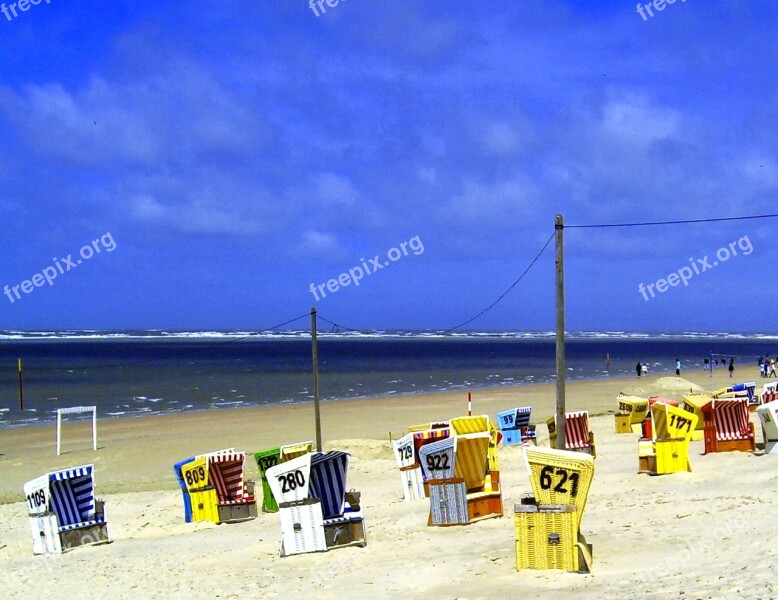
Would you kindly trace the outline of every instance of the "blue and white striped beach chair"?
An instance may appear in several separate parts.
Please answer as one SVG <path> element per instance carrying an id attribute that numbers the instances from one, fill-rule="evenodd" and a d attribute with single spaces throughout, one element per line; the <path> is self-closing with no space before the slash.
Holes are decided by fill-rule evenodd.
<path id="1" fill-rule="evenodd" d="M 82 545 L 100 544 L 109 542 L 103 502 L 94 498 L 93 464 L 79 467 L 48 473 L 26 483 L 24 487 L 33 540 L 33 554 L 60 553 Z"/>
<path id="2" fill-rule="evenodd" d="M 535 427 L 530 424 L 532 406 L 515 408 L 497 413 L 497 424 L 499 429 L 503 434 L 503 443 L 506 445 L 516 445 L 536 439 Z"/>
<path id="3" fill-rule="evenodd" d="M 279 507 L 282 529 L 282 556 L 307 552 L 324 551 L 334 548 L 351 545 L 366 546 L 366 536 L 363 516 L 359 501 L 359 492 L 347 491 L 348 453 L 337 451 L 311 453 L 267 469 L 268 482 Z"/>

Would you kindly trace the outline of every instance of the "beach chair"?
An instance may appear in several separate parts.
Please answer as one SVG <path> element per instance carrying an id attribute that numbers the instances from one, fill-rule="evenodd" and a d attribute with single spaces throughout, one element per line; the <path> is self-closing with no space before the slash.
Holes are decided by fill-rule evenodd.
<path id="1" fill-rule="evenodd" d="M 263 490 L 263 503 L 262 508 L 264 512 L 278 512 L 278 507 L 266 478 L 266 472 L 268 468 L 293 459 L 303 455 L 312 451 L 313 441 L 306 441 L 282 446 L 275 448 L 259 452 L 252 454 L 257 465 Z"/>
<path id="2" fill-rule="evenodd" d="M 588 411 L 566 412 L 565 423 L 565 447 L 563 449 L 591 454 L 592 458 L 596 457 L 594 435 L 589 429 L 588 418 Z M 555 417 L 551 417 L 547 422 L 549 433 L 549 439 L 551 448 L 557 448 L 556 424 Z"/>
<path id="3" fill-rule="evenodd" d="M 189 458 L 174 465 L 174 470 L 184 498 L 184 514 L 186 522 L 210 521 L 217 524 L 226 523 L 235 523 L 252 519 L 257 516 L 256 501 L 254 495 L 254 481 L 245 481 L 244 474 L 245 453 L 227 449 Z"/>
<path id="4" fill-rule="evenodd" d="M 490 421 L 488 415 L 484 415 L 472 416 L 468 415 L 454 418 L 450 420 L 452 435 L 459 435 L 485 432 L 490 434 L 490 441 L 488 449 L 488 457 L 490 470 L 499 471 L 499 466 L 497 448 L 502 438 L 502 434 Z"/>
<path id="5" fill-rule="evenodd" d="M 399 467 L 404 500 L 408 501 L 425 498 L 424 481 L 421 466 L 419 462 L 414 443 L 414 433 L 409 433 L 401 438 L 393 442 L 393 450 L 395 458 Z"/>
<path id="6" fill-rule="evenodd" d="M 450 437 L 451 430 L 448 428 L 442 428 L 410 432 L 413 437 L 414 451 L 417 463 L 421 466 L 420 457 L 420 453 L 422 448 L 427 445 L 443 439 L 446 439 Z M 422 479 L 425 497 L 429 497 L 429 490 L 426 477 L 422 468 Z"/>
<path id="7" fill-rule="evenodd" d="M 689 445 L 697 424 L 697 416 L 677 407 L 657 402 L 651 408 L 653 440 L 640 439 L 638 446 L 639 468 L 638 472 L 653 475 L 669 474 L 681 471 L 692 471 L 688 456 Z"/>
<path id="8" fill-rule="evenodd" d="M 79 546 L 109 543 L 108 533 L 103 501 L 95 498 L 94 487 L 93 464 L 47 473 L 24 484 L 23 488 L 26 499 L 30 526 L 32 534 L 34 554 L 63 553 Z"/>
<path id="9" fill-rule="evenodd" d="M 703 416 L 705 422 L 704 439 L 705 454 L 717 452 L 736 451 L 755 451 L 755 441 L 754 426 L 749 420 L 748 398 L 729 398 L 727 399 L 714 399 L 702 408 Z"/>
<path id="10" fill-rule="evenodd" d="M 702 411 L 703 407 L 709 404 L 712 400 L 712 396 L 705 394 L 691 394 L 683 396 L 683 403 L 682 408 L 687 411 L 692 413 L 697 417 L 696 428 L 692 435 L 691 441 L 702 441 L 704 438 L 704 419 Z"/>
<path id="11" fill-rule="evenodd" d="M 491 442 L 490 432 L 479 432 L 459 435 L 425 446 L 421 452 L 420 460 L 429 480 L 430 502 L 430 512 L 427 525 L 436 526 L 464 525 L 488 518 L 502 516 L 502 498 L 499 480 L 499 472 L 489 470 L 488 448 Z"/>
<path id="12" fill-rule="evenodd" d="M 517 570 L 528 569 L 557 569 L 579 572 L 590 572 L 592 564 L 592 548 L 580 533 L 580 524 L 586 504 L 594 472 L 594 458 L 579 452 L 541 448 L 526 447 L 524 452 L 526 467 L 529 474 L 534 497 L 522 498 L 521 504 L 514 505 L 514 517 Z"/>
<path id="13" fill-rule="evenodd" d="M 778 403 L 772 402 L 767 404 L 763 404 L 758 407 L 756 411 L 761 423 L 764 443 L 765 445 L 764 454 L 778 454 Z"/>
<path id="14" fill-rule="evenodd" d="M 321 551 L 352 545 L 366 546 L 366 535 L 359 493 L 346 488 L 349 454 L 338 451 L 309 453 L 268 469 L 267 478 L 279 508 L 282 530 L 281 556 Z"/>
<path id="15" fill-rule="evenodd" d="M 712 393 L 711 398 L 716 399 L 747 398 L 749 411 L 753 412 L 760 403 L 760 397 L 756 393 L 756 382 L 747 382 L 727 387 Z"/>
<path id="16" fill-rule="evenodd" d="M 649 408 L 649 403 L 648 399 L 624 394 L 619 394 L 617 399 L 618 403 L 618 412 L 615 416 L 615 425 L 616 433 L 640 433 L 641 429 L 642 423 L 648 412 Z"/>
<path id="17" fill-rule="evenodd" d="M 760 403 L 764 404 L 775 401 L 778 397 L 778 382 L 770 382 L 765 384 L 764 384 L 762 393 L 760 395 Z"/>
<path id="18" fill-rule="evenodd" d="M 531 413 L 532 407 L 519 407 L 497 413 L 496 417 L 497 425 L 503 437 L 502 442 L 505 445 L 516 445 L 535 440 L 536 436 L 535 426 L 530 424 Z"/>

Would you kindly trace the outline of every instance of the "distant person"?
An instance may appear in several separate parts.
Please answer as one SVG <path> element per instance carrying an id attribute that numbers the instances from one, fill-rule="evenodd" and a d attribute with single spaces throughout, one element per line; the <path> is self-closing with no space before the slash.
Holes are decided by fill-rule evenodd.
<path id="1" fill-rule="evenodd" d="M 638 377 L 641 377 L 642 371 L 642 366 L 640 362 L 637 362 L 635 368 L 636 368 L 636 372 Z"/>
<path id="2" fill-rule="evenodd" d="M 705 358 L 704 361 L 704 371 L 709 371 L 710 369 L 710 360 L 707 358 Z"/>
<path id="3" fill-rule="evenodd" d="M 734 358 L 731 358 L 729 364 L 728 369 L 729 373 L 729 377 L 732 378 L 735 369 L 734 364 Z"/>
<path id="4" fill-rule="evenodd" d="M 644 362 L 641 366 L 641 372 L 643 377 L 646 377 L 648 374 L 648 365 L 645 363 Z"/>
<path id="5" fill-rule="evenodd" d="M 768 366 L 766 362 L 763 361 L 759 363 L 760 373 L 760 377 L 762 378 L 766 378 L 767 374 Z"/>
<path id="6" fill-rule="evenodd" d="M 775 363 L 775 359 L 771 358 L 769 362 L 769 377 L 774 377 L 776 376 Z"/>
<path id="7" fill-rule="evenodd" d="M 676 376 L 680 376 L 681 370 L 681 364 L 680 359 L 677 358 L 676 361 L 676 367 L 675 372 Z"/>

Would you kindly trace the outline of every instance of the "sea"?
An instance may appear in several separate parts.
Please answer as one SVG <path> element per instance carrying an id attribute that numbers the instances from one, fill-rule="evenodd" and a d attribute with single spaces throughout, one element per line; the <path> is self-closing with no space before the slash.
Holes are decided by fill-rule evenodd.
<path id="1" fill-rule="evenodd" d="M 57 408 L 95 405 L 100 419 L 309 402 L 313 400 L 311 336 L 308 330 L 288 330 L 263 333 L 248 331 L 50 331 L 28 332 L 0 330 L 0 428 L 28 426 L 54 422 Z M 442 391 L 467 393 L 474 391 L 555 381 L 555 338 L 553 332 L 455 332 L 380 330 L 361 332 L 320 332 L 318 340 L 320 399 L 330 401 L 352 398 L 375 398 Z M 566 379 L 570 381 L 635 375 L 636 362 L 648 363 L 649 374 L 674 374 L 676 358 L 681 360 L 683 369 L 701 369 L 706 356 L 721 361 L 735 358 L 736 376 L 745 381 L 758 378 L 757 357 L 778 354 L 778 335 L 762 333 L 728 333 L 682 332 L 654 333 L 612 331 L 604 332 L 571 332 L 566 335 Z M 23 409 L 20 401 L 17 359 L 22 359 Z"/>

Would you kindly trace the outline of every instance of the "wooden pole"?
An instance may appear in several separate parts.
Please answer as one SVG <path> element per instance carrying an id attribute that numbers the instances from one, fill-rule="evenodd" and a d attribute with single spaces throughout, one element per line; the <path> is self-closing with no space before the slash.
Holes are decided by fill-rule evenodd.
<path id="1" fill-rule="evenodd" d="M 468 416 L 471 416 L 472 414 L 472 395 L 469 391 L 468 393 Z"/>
<path id="2" fill-rule="evenodd" d="M 314 306 L 311 310 L 311 334 L 312 346 L 313 380 L 314 395 L 315 417 L 316 439 L 316 447 L 318 452 L 322 452 L 321 431 L 320 406 L 319 391 L 319 369 L 318 356 L 317 333 L 317 312 Z"/>
<path id="3" fill-rule="evenodd" d="M 556 272 L 556 438 L 557 442 L 556 447 L 560 449 L 566 449 L 565 424 L 566 409 L 565 404 L 565 376 L 566 372 L 565 359 L 565 336 L 564 281 L 563 220 L 562 214 L 557 214 L 555 220 L 555 234 L 556 258 L 555 262 Z"/>
<path id="4" fill-rule="evenodd" d="M 19 392 L 20 410 L 24 411 L 23 383 L 23 375 L 22 370 L 23 366 L 21 357 L 18 360 L 18 372 L 19 388 Z"/>

